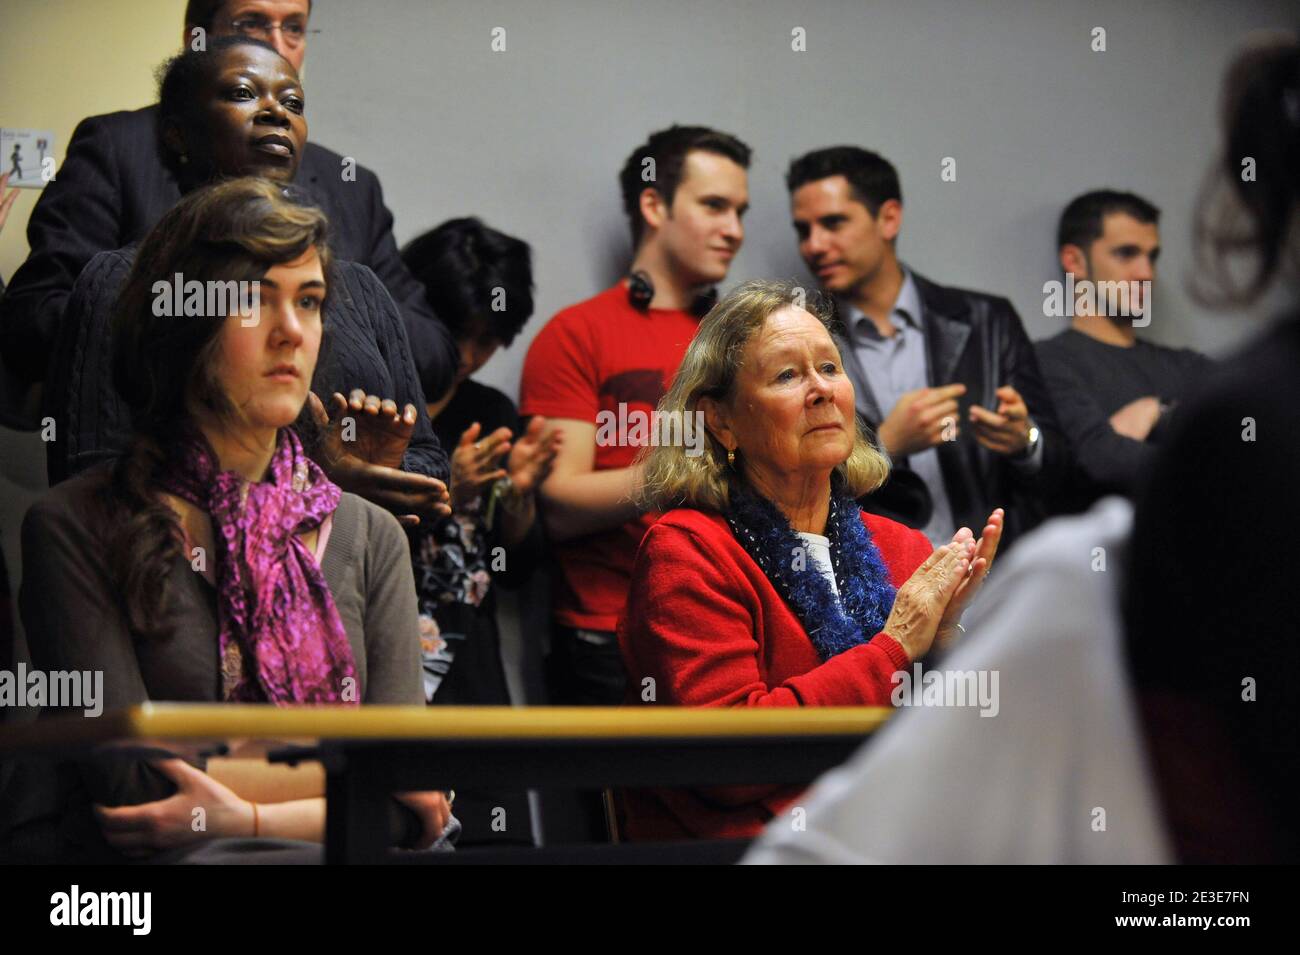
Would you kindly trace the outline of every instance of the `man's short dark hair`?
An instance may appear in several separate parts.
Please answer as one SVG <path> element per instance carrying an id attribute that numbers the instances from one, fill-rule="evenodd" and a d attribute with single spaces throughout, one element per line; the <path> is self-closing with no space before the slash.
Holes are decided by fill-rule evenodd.
<path id="1" fill-rule="evenodd" d="M 533 312 L 531 249 L 527 242 L 488 227 L 475 217 L 450 219 L 409 242 L 400 253 L 411 272 L 423 283 L 427 300 L 435 313 L 457 337 L 481 322 L 486 323 L 488 333 L 506 346 L 510 345 Z"/>
<path id="2" fill-rule="evenodd" d="M 1095 190 L 1079 196 L 1070 202 L 1062 213 L 1058 226 L 1057 245 L 1058 250 L 1068 244 L 1077 246 L 1086 253 L 1092 243 L 1103 235 L 1105 216 L 1115 213 L 1123 213 L 1144 224 L 1158 224 L 1160 211 L 1156 206 L 1136 194 L 1111 190 Z"/>
<path id="3" fill-rule="evenodd" d="M 847 180 L 853 198 L 863 204 L 873 217 L 877 216 L 882 205 L 889 200 L 902 201 L 900 181 L 896 169 L 888 160 L 876 153 L 856 146 L 835 146 L 812 151 L 792 161 L 786 175 L 787 189 L 791 193 L 806 184 L 839 175 Z"/>
<path id="4" fill-rule="evenodd" d="M 624 207 L 631 226 L 634 246 L 640 243 L 646 224 L 640 209 L 640 197 L 645 188 L 654 188 L 670 208 L 681 180 L 686 157 L 692 151 L 700 150 L 715 153 L 731 160 L 747 170 L 752 156 L 750 147 L 734 136 L 707 127 L 674 125 L 669 128 L 654 133 L 628 157 L 619 177 Z M 651 181 L 642 177 L 647 157 L 654 160 L 654 177 Z"/>
<path id="5" fill-rule="evenodd" d="M 220 9 L 233 0 L 188 0 L 184 16 L 184 22 L 187 27 L 200 27 L 207 31 L 211 31 L 216 15 Z M 313 0 L 308 0 L 308 14 L 310 15 Z"/>

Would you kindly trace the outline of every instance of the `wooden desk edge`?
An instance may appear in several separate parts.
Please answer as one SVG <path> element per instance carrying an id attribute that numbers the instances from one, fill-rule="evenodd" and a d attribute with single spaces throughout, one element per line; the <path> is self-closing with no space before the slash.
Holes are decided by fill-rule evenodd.
<path id="1" fill-rule="evenodd" d="M 74 716 L 0 726 L 0 753 L 94 744 L 114 740 L 336 739 L 341 740 L 538 740 L 606 738 L 671 739 L 790 736 L 865 735 L 878 729 L 893 711 L 886 707 L 736 709 L 661 707 L 435 707 L 413 706 L 318 707 L 283 707 L 222 704 L 146 704 L 89 718 Z"/>

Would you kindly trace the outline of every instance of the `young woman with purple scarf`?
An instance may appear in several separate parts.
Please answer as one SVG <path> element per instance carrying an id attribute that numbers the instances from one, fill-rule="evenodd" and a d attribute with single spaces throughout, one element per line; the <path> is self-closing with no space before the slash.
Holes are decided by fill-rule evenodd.
<path id="1" fill-rule="evenodd" d="M 416 599 L 405 535 L 393 514 L 337 487 L 305 452 L 301 438 L 317 426 L 305 406 L 321 343 L 331 267 L 324 214 L 286 199 L 275 183 L 243 178 L 190 193 L 145 238 L 115 310 L 113 333 L 113 382 L 130 409 L 133 433 L 126 453 L 54 487 L 30 509 L 23 527 L 24 576 L 19 603 L 36 669 L 103 671 L 106 710 L 153 700 L 289 704 L 423 703 Z M 12 858 L 171 860 L 216 837 L 255 837 L 318 841 L 323 837 L 324 799 L 316 798 L 258 806 L 183 759 L 112 759 L 97 756 L 9 787 L 13 799 L 0 826 L 0 853 Z M 259 282 L 258 308 L 219 315 L 171 317 L 158 315 L 156 287 L 178 275 L 204 283 Z M 423 792 L 395 796 L 388 822 L 398 844 L 427 848 L 449 827 L 450 807 L 443 793 Z M 359 441 L 384 425 L 358 414 Z M 192 830 L 195 806 L 205 807 L 206 831 Z"/>

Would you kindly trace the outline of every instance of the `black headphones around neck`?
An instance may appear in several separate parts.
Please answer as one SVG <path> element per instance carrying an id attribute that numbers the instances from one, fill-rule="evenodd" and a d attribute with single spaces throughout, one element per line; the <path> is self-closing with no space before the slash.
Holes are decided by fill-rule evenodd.
<path id="1" fill-rule="evenodd" d="M 649 274 L 642 270 L 635 270 L 628 274 L 628 300 L 630 305 L 638 311 L 643 312 L 647 311 L 654 296 L 655 289 Z M 712 286 L 697 295 L 688 310 L 693 315 L 702 318 L 711 310 L 718 300 L 717 288 Z"/>

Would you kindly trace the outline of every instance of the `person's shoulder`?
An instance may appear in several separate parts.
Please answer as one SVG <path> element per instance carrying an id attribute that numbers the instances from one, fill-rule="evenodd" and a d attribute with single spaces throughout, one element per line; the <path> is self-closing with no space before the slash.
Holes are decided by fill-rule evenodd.
<path id="1" fill-rule="evenodd" d="M 372 580 L 386 572 L 387 568 L 409 562 L 409 548 L 406 533 L 394 515 L 385 509 L 353 493 L 344 491 L 333 514 L 327 553 L 326 576 L 340 567 L 358 567 L 364 579 Z"/>
<path id="2" fill-rule="evenodd" d="M 338 301 L 347 303 L 352 302 L 366 302 L 379 295 L 391 297 L 383 283 L 370 267 L 354 260 L 336 259 L 331 264 L 331 278 L 334 282 L 339 293 Z"/>
<path id="3" fill-rule="evenodd" d="M 98 537 L 109 512 L 109 488 L 113 462 L 104 462 L 79 474 L 53 485 L 30 506 L 23 520 L 24 538 L 32 534 L 43 535 L 71 536 L 81 539 Z"/>
<path id="4" fill-rule="evenodd" d="M 129 273 L 138 252 L 138 246 L 132 245 L 126 247 L 98 252 L 94 254 L 83 268 L 76 281 L 79 286 L 96 286 L 110 279 L 123 278 Z"/>
<path id="5" fill-rule="evenodd" d="M 349 161 L 353 164 L 359 180 L 362 177 L 375 177 L 374 173 L 366 167 L 343 155 L 315 141 L 309 140 L 304 149 L 303 163 L 309 163 L 313 171 L 326 169 L 337 175 Z"/>
<path id="6" fill-rule="evenodd" d="M 689 507 L 679 507 L 662 513 L 646 532 L 646 542 L 652 542 L 649 549 L 673 550 L 688 549 L 708 552 L 715 557 L 739 547 L 726 518 L 714 511 Z"/>
<path id="7" fill-rule="evenodd" d="M 397 330 L 394 326 L 400 324 L 400 313 L 387 288 L 371 268 L 353 260 L 338 259 L 333 262 L 327 280 L 330 287 L 325 307 L 328 320 L 333 323 L 335 335 L 334 346 L 338 351 L 337 357 L 360 354 L 373 355 L 376 343 L 391 342 Z"/>
<path id="8" fill-rule="evenodd" d="M 1015 316 L 1014 306 L 1007 297 L 988 292 L 940 284 L 911 270 L 912 277 L 924 306 L 942 313 L 957 314 L 979 307 L 991 316 Z"/>
<path id="9" fill-rule="evenodd" d="M 360 282 L 369 283 L 379 281 L 372 269 L 363 263 L 347 259 L 335 258 L 330 266 L 337 273 L 336 278 L 354 283 Z"/>
<path id="10" fill-rule="evenodd" d="M 100 177 L 120 188 L 125 188 L 142 177 L 149 179 L 157 175 L 156 169 L 162 169 L 158 146 L 157 107 L 151 106 L 142 109 L 119 111 L 85 117 L 77 123 L 69 139 L 62 165 L 73 163 L 87 164 L 101 170 Z M 60 175 L 49 184 L 50 194 L 57 194 L 67 182 L 74 188 L 84 188 L 81 177 L 66 178 Z"/>
<path id="11" fill-rule="evenodd" d="M 612 322 L 622 317 L 626 310 L 626 297 L 622 296 L 623 306 L 620 311 L 618 290 L 616 286 L 587 299 L 562 308 L 552 316 L 534 337 L 529 347 L 529 356 L 540 355 L 549 349 L 576 350 L 580 353 L 594 349 Z"/>
<path id="12" fill-rule="evenodd" d="M 384 508 L 352 492 L 343 491 L 334 514 L 334 526 L 331 532 L 331 537 L 339 531 L 346 534 L 366 551 L 391 547 L 395 541 L 405 545 L 405 532 L 395 516 Z"/>
<path id="13" fill-rule="evenodd" d="M 157 128 L 158 108 L 155 104 L 139 109 L 117 111 L 89 116 L 82 119 L 74 131 L 73 138 L 95 133 L 126 137 L 152 136 Z"/>
<path id="14" fill-rule="evenodd" d="M 656 520 L 652 528 L 662 528 L 690 532 L 703 536 L 712 537 L 720 535 L 730 535 L 730 529 L 725 518 L 717 512 L 691 507 L 679 507 L 665 512 Z"/>
<path id="15" fill-rule="evenodd" d="M 659 570 L 678 563 L 691 568 L 690 574 L 698 574 L 706 567 L 715 572 L 734 576 L 733 568 L 741 561 L 742 548 L 722 515 L 712 511 L 681 506 L 660 515 L 645 533 L 638 552 L 638 563 L 648 570 L 651 565 Z"/>
<path id="16" fill-rule="evenodd" d="M 556 313 L 548 324 L 558 329 L 569 328 L 596 328 L 610 321 L 625 317 L 632 309 L 627 300 L 626 292 L 621 282 L 591 297 L 563 308 Z"/>
<path id="17" fill-rule="evenodd" d="M 299 175 L 304 176 L 316 187 L 323 187 L 340 196 L 362 193 L 379 187 L 379 178 L 373 171 L 357 162 L 353 157 L 344 156 L 314 141 L 309 141 L 304 149 Z M 348 179 L 344 178 L 343 173 L 348 173 Z"/>
<path id="18" fill-rule="evenodd" d="M 1069 364 L 1076 360 L 1082 351 L 1086 350 L 1089 341 L 1087 337 L 1069 328 L 1067 328 L 1052 336 L 1033 342 L 1036 355 L 1040 363 Z"/>
<path id="19" fill-rule="evenodd" d="M 1081 337 L 1078 333 L 1069 328 L 1065 328 L 1054 335 L 1038 340 L 1034 342 L 1035 348 L 1041 352 L 1058 353 L 1072 348 L 1078 344 Z"/>

